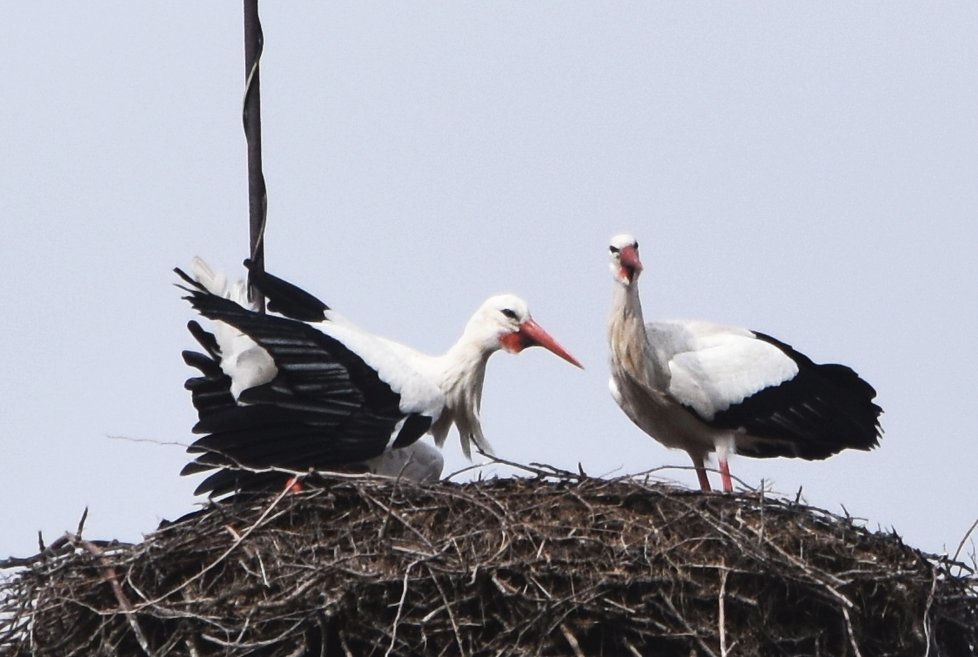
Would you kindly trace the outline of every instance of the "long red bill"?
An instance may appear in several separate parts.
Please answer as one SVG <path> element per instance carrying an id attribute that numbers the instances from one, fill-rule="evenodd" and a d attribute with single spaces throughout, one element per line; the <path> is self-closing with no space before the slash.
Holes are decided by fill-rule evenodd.
<path id="1" fill-rule="evenodd" d="M 505 344 L 510 351 L 517 352 L 528 346 L 542 346 L 573 365 L 583 369 L 583 365 L 565 349 L 537 323 L 532 319 L 528 319 L 521 324 L 519 330 L 511 335 L 518 340 L 519 344 Z"/>

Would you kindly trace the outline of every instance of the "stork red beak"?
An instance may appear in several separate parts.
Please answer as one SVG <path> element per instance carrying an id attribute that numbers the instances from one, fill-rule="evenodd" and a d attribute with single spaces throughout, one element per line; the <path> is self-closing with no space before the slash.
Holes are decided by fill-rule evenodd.
<path id="1" fill-rule="evenodd" d="M 528 346 L 540 346 L 545 348 L 573 365 L 583 369 L 582 364 L 565 349 L 537 323 L 531 318 L 522 323 L 517 331 L 503 336 L 501 342 L 504 348 L 511 353 L 518 353 Z"/>
<path id="2" fill-rule="evenodd" d="M 637 247 L 630 245 L 621 249 L 619 257 L 622 267 L 622 272 L 630 283 L 636 274 L 642 272 L 643 267 L 639 257 Z"/>

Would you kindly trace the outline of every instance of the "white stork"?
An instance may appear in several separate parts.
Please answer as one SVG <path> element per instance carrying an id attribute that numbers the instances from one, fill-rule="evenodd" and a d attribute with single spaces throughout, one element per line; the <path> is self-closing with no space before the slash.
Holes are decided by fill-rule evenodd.
<path id="1" fill-rule="evenodd" d="M 611 377 L 610 392 L 628 417 L 648 434 L 667 447 L 683 449 L 691 456 L 703 492 L 711 490 L 703 460 L 712 451 L 717 455 L 724 491 L 733 491 L 727 456 L 734 453 L 761 458 L 781 456 L 821 460 L 846 448 L 868 450 L 876 446 L 881 435 L 878 419 L 882 409 L 873 402 L 876 391 L 847 366 L 836 364 L 816 364 L 790 346 L 760 332 L 701 321 L 660 321 L 644 323 L 637 281 L 643 269 L 636 240 L 630 235 L 613 236 L 610 245 L 610 265 L 615 284 L 609 328 Z"/>
<path id="2" fill-rule="evenodd" d="M 458 428 L 462 449 L 469 456 L 471 442 L 484 452 L 492 452 L 480 426 L 479 411 L 487 359 L 499 348 L 514 354 L 529 346 L 540 345 L 578 367 L 582 365 L 531 318 L 526 302 L 513 295 L 492 296 L 474 313 L 457 343 L 442 356 L 431 356 L 364 331 L 335 314 L 327 305 L 298 287 L 251 267 L 251 284 L 268 299 L 270 314 L 259 314 L 249 302 L 245 281 L 230 284 L 198 258 L 192 264 L 193 277 L 176 268 L 192 306 L 213 323 L 213 335 L 191 321 L 188 328 L 207 353 L 184 352 L 184 360 L 202 374 L 186 381 L 200 418 L 193 432 L 206 434 L 187 450 L 198 455 L 181 474 L 215 470 L 195 491 L 214 495 L 286 481 L 289 473 L 340 469 L 354 465 L 371 472 L 423 479 L 438 478 L 442 465 L 441 453 L 418 440 L 428 432 L 441 447 L 453 423 Z"/>

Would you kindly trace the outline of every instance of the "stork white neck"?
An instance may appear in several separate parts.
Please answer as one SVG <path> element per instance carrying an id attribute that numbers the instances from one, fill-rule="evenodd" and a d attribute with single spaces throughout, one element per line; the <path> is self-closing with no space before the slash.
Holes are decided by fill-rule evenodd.
<path id="1" fill-rule="evenodd" d="M 608 328 L 612 369 L 631 378 L 641 375 L 641 379 L 636 381 L 644 386 L 658 385 L 669 376 L 668 372 L 656 371 L 656 361 L 649 352 L 655 347 L 648 341 L 642 307 L 638 287 L 638 278 L 637 273 L 631 281 L 625 282 L 616 279 Z"/>
<path id="2" fill-rule="evenodd" d="M 610 247 L 610 266 L 615 285 L 609 328 L 609 338 L 611 346 L 611 365 L 615 377 L 632 380 L 643 388 L 662 389 L 668 386 L 672 374 L 664 364 L 667 360 L 659 357 L 661 346 L 650 336 L 644 319 L 638 286 L 638 281 L 644 268 L 638 253 L 638 243 L 631 235 L 624 234 L 613 237 Z"/>
<path id="3" fill-rule="evenodd" d="M 487 360 L 499 348 L 516 354 L 527 346 L 539 344 L 575 364 L 580 365 L 533 321 L 525 301 L 512 295 L 505 294 L 492 297 L 483 303 L 467 323 L 462 335 L 446 354 L 434 360 L 432 373 L 438 377 L 440 387 L 446 399 L 445 409 L 432 426 L 431 433 L 439 445 L 443 443 L 452 424 L 457 426 L 464 455 L 470 456 L 470 443 L 474 443 L 479 450 L 491 454 L 492 450 L 482 431 L 479 415 Z"/>
<path id="4" fill-rule="evenodd" d="M 437 358 L 440 377 L 439 384 L 446 398 L 444 410 L 432 427 L 431 432 L 438 446 L 443 444 L 453 423 L 457 428 L 463 453 L 469 458 L 471 451 L 471 443 L 484 452 L 491 454 L 492 449 L 483 433 L 479 416 L 487 362 L 490 356 L 500 348 L 498 343 L 487 343 L 482 335 L 467 330 L 446 354 Z"/>

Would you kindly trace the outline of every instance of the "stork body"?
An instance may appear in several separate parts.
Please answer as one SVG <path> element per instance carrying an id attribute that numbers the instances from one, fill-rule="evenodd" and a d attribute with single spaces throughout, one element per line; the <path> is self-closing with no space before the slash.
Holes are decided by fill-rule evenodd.
<path id="1" fill-rule="evenodd" d="M 464 453 L 469 456 L 471 442 L 485 452 L 492 451 L 482 432 L 479 413 L 486 364 L 490 355 L 501 348 L 516 354 L 527 346 L 541 345 L 579 367 L 579 363 L 532 319 L 524 301 L 510 294 L 491 297 L 474 313 L 457 343 L 444 355 L 432 356 L 361 330 L 302 289 L 264 272 L 252 271 L 252 284 L 267 297 L 270 314 L 259 314 L 248 301 L 244 282 L 231 284 L 196 258 L 191 277 L 178 269 L 190 302 L 200 314 L 213 322 L 213 335 L 191 321 L 190 330 L 207 353 L 184 352 L 184 359 L 202 373 L 187 382 L 200 418 L 193 431 L 206 434 L 188 449 L 198 457 L 184 468 L 183 474 L 215 470 L 196 490 L 218 494 L 284 481 L 288 473 L 355 467 L 375 473 L 405 476 L 422 480 L 437 479 L 443 465 L 440 453 L 428 444 L 416 442 L 428 432 L 441 447 L 453 425 L 457 427 Z"/>
<path id="2" fill-rule="evenodd" d="M 611 240 L 611 270 L 616 281 L 609 327 L 611 377 L 609 385 L 613 397 L 630 419 L 664 446 L 686 450 L 692 459 L 702 491 L 710 491 L 704 460 L 715 451 L 725 491 L 733 491 L 727 458 L 734 453 L 761 458 L 780 456 L 813 460 L 826 458 L 846 448 L 867 450 L 878 445 L 880 407 L 873 402 L 875 390 L 846 365 L 817 364 L 788 345 L 760 332 L 702 321 L 671 320 L 645 323 L 638 288 L 638 279 L 642 269 L 637 242 L 629 235 L 618 235 Z"/>

